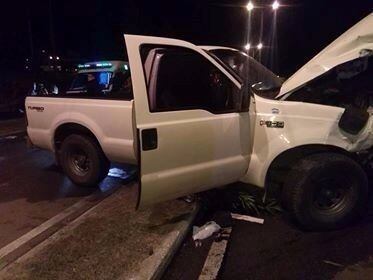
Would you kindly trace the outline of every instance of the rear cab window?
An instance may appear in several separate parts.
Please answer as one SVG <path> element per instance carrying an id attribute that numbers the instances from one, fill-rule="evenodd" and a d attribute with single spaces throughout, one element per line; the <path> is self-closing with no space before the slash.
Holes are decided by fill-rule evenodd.
<path id="1" fill-rule="evenodd" d="M 72 75 L 67 79 L 62 78 L 62 73 L 57 73 L 52 77 L 45 77 L 36 82 L 34 82 L 32 91 L 30 92 L 30 96 L 56 97 L 69 98 L 83 98 L 125 100 L 133 100 L 133 95 L 132 84 L 129 66 L 127 62 L 121 61 L 114 61 L 112 62 L 98 62 L 82 64 L 78 64 L 76 73 Z"/>

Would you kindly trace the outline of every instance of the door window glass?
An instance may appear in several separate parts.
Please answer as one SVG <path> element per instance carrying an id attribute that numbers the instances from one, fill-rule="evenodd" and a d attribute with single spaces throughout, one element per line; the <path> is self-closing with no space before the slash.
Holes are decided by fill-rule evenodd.
<path id="1" fill-rule="evenodd" d="M 264 98 L 275 99 L 279 92 L 283 81 L 271 71 L 263 65 L 251 57 L 250 57 L 244 53 L 238 51 L 226 49 L 214 49 L 207 52 L 217 57 L 227 65 L 233 70 L 243 79 L 247 82 L 247 86 L 253 90 L 256 94 Z"/>
<path id="2" fill-rule="evenodd" d="M 153 66 L 152 71 L 156 70 L 157 75 L 151 75 L 151 79 L 154 84 L 151 88 L 149 94 L 155 96 L 149 96 L 149 100 L 153 100 L 156 102 L 150 102 L 150 109 L 152 112 L 197 109 L 201 109 L 216 113 L 233 112 L 239 103 L 239 88 L 208 60 L 200 54 L 184 48 L 163 48 L 157 50 L 155 57 L 157 60 Z"/>

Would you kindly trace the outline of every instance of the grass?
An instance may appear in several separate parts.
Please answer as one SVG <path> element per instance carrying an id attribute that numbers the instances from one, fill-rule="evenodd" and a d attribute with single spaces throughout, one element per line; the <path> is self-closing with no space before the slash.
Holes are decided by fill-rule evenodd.
<path id="1" fill-rule="evenodd" d="M 278 202 L 275 198 L 268 197 L 260 191 L 240 188 L 228 187 L 229 188 L 214 190 L 206 193 L 202 195 L 202 201 L 205 208 L 209 211 L 223 210 L 227 211 L 240 213 L 243 214 L 259 216 L 259 215 L 268 214 L 275 215 L 276 213 L 283 212 Z"/>
<path id="2" fill-rule="evenodd" d="M 237 199 L 231 203 L 236 210 L 247 212 L 249 214 L 255 214 L 258 216 L 261 214 L 269 214 L 273 215 L 279 212 L 283 212 L 277 200 L 272 198 L 268 199 L 264 195 L 261 200 L 249 193 L 244 191 L 239 191 L 237 195 Z"/>

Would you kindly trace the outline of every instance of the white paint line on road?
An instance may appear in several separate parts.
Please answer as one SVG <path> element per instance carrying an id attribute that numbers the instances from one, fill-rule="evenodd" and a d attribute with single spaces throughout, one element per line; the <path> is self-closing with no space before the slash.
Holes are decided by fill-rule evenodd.
<path id="1" fill-rule="evenodd" d="M 4 139 L 11 140 L 13 140 L 19 138 L 15 135 L 12 135 L 4 137 Z"/>
<path id="2" fill-rule="evenodd" d="M 0 279 L 2 279 L 2 276 L 5 275 L 14 268 L 11 263 L 21 263 L 31 258 L 46 247 L 54 242 L 63 236 L 70 232 L 83 222 L 87 217 L 94 213 L 95 209 L 99 207 L 104 201 L 106 197 L 104 199 L 99 201 L 99 202 L 65 226 L 51 235 L 21 256 L 14 261 L 6 265 L 4 269 L 1 268 L 1 257 L 0 260 Z M 86 198 L 87 199 L 94 195 L 94 193 Z"/>
<path id="3" fill-rule="evenodd" d="M 45 231 L 63 220 L 81 208 L 85 204 L 87 203 L 87 199 L 97 194 L 95 193 L 81 200 L 76 203 L 50 219 L 30 231 L 7 245 L 0 249 L 0 259 L 8 255 L 12 252 L 32 239 Z"/>
<path id="4" fill-rule="evenodd" d="M 231 228 L 229 228 L 224 231 L 226 238 L 218 242 L 214 241 L 211 246 L 207 257 L 200 275 L 198 279 L 201 280 L 213 280 L 217 278 L 224 256 L 226 249 L 229 237 L 231 233 Z"/>

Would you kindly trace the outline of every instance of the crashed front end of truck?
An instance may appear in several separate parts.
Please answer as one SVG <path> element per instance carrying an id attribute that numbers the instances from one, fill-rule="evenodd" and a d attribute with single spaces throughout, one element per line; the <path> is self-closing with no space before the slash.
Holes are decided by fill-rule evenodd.
<path id="1" fill-rule="evenodd" d="M 363 49 L 360 53 L 360 57 L 350 61 L 346 62 L 335 67 L 319 77 L 307 83 L 292 93 L 286 100 L 291 101 L 299 101 L 344 108 L 345 110 L 340 118 L 338 125 L 339 129 L 331 132 L 334 136 L 343 140 L 345 144 L 344 148 L 348 151 L 355 153 L 360 156 L 365 166 L 372 168 L 373 148 L 373 81 L 373 50 Z"/>
<path id="2" fill-rule="evenodd" d="M 338 107 L 344 109 L 336 128 L 331 130 L 328 137 L 341 140 L 337 145 L 348 151 L 356 154 L 365 168 L 369 170 L 368 175 L 372 175 L 373 161 L 373 35 L 372 31 L 373 23 L 373 14 L 370 15 L 342 35 L 285 82 L 276 98 L 277 100 L 296 101 Z"/>
<path id="3" fill-rule="evenodd" d="M 373 114 L 373 82 L 372 78 L 373 54 L 373 14 L 370 15 L 351 28 L 328 46 L 292 76 L 284 82 L 270 71 L 242 52 L 221 48 L 211 47 L 207 50 L 212 52 L 239 74 L 248 83 L 252 97 L 255 120 L 253 124 L 253 147 L 247 174 L 241 181 L 258 186 L 264 186 L 267 192 L 279 195 L 284 207 L 291 212 L 299 224 L 309 229 L 334 229 L 353 221 L 364 212 L 369 185 L 368 177 L 372 177 Z"/>

